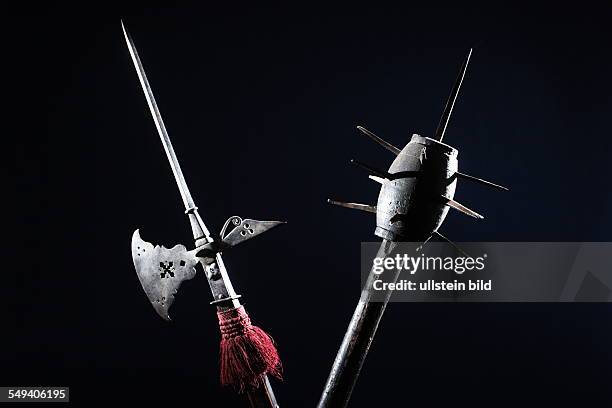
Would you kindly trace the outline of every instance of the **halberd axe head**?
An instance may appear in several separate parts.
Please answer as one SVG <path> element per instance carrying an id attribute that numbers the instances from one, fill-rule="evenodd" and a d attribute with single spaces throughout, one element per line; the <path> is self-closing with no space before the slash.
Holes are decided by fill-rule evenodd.
<path id="1" fill-rule="evenodd" d="M 216 253 L 237 245 L 270 229 L 285 223 L 280 221 L 261 221 L 233 216 L 228 219 L 222 229 L 220 241 L 213 241 L 189 251 L 184 245 L 177 245 L 169 249 L 163 246 L 154 245 L 142 239 L 138 229 L 132 235 L 132 256 L 137 275 L 144 290 L 153 307 L 162 318 L 169 321 L 169 309 L 182 282 L 193 278 L 196 274 L 196 265 L 201 262 L 204 266 L 213 259 Z"/>
<path id="2" fill-rule="evenodd" d="M 196 272 L 195 266 L 199 263 L 199 258 L 195 257 L 196 250 L 188 251 L 184 245 L 176 245 L 170 249 L 147 242 L 142 239 L 138 229 L 132 235 L 132 256 L 137 275 L 144 290 L 153 307 L 162 318 L 169 321 L 169 309 L 174 300 L 174 296 L 183 281 L 191 279 L 195 276 Z"/>

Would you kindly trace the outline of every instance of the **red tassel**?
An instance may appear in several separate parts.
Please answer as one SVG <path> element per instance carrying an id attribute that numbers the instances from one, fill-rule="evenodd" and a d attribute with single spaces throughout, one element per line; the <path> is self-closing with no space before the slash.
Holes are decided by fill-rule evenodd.
<path id="1" fill-rule="evenodd" d="M 256 388 L 262 385 L 263 377 L 268 374 L 281 379 L 282 369 L 281 362 L 273 340 L 267 333 L 260 328 L 252 325 L 250 319 L 243 306 L 217 313 L 221 332 L 220 355 L 220 377 L 222 385 L 229 385 L 235 387 L 240 393 L 248 386 Z"/>

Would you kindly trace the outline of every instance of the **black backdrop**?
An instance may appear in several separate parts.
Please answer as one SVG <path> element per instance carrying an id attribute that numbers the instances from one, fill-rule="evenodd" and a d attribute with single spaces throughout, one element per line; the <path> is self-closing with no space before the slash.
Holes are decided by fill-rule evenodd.
<path id="1" fill-rule="evenodd" d="M 141 290 L 130 259 L 130 236 L 139 227 L 145 240 L 168 245 L 192 242 L 188 222 L 121 34 L 120 18 L 124 19 L 136 42 L 191 190 L 205 220 L 215 232 L 230 215 L 286 220 L 290 223 L 225 254 L 226 265 L 254 320 L 274 335 L 284 360 L 285 382 L 274 384 L 281 407 L 314 407 L 358 297 L 360 241 L 373 241 L 374 217 L 326 205 L 326 197 L 374 203 L 378 186 L 348 164 L 353 157 L 384 168 L 392 157 L 354 129 L 360 123 L 401 147 L 413 133 L 432 135 L 460 63 L 471 45 L 476 50 L 444 141 L 458 148 L 461 169 L 512 187 L 507 194 L 462 182 L 457 199 L 487 216 L 482 222 L 452 212 L 442 230 L 454 240 L 545 241 L 611 241 L 610 157 L 612 146 L 609 128 L 611 101 L 610 10 L 575 3 L 571 8 L 538 8 L 490 2 L 486 4 L 316 7 L 309 5 L 277 7 L 187 5 L 171 7 L 114 6 L 107 3 L 23 10 L 5 16 L 5 65 L 15 71 L 4 78 L 13 106 L 6 118 L 16 122 L 4 135 L 17 141 L 12 154 L 17 192 L 16 211 L 6 218 L 17 231 L 4 246 L 8 261 L 8 322 L 4 329 L 0 378 L 1 385 L 70 385 L 72 402 L 84 405 L 124 398 L 133 403 L 175 402 L 178 406 L 242 406 L 242 400 L 218 386 L 218 329 L 206 282 L 201 276 L 184 284 L 171 311 L 174 319 L 169 325 L 156 315 Z M 457 404 L 517 401 L 524 403 L 608 399 L 612 359 L 612 310 L 608 304 L 391 304 L 386 313 L 352 398 L 352 407 Z"/>

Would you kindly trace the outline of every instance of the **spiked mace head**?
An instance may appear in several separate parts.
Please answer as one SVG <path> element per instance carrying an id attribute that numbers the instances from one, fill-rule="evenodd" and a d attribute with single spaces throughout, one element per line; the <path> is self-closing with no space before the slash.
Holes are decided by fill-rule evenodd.
<path id="1" fill-rule="evenodd" d="M 376 235 L 383 238 L 377 257 L 385 257 L 392 253 L 397 241 L 426 242 L 434 235 L 449 241 L 438 231 L 451 207 L 474 218 L 483 218 L 480 214 L 455 201 L 454 197 L 458 178 L 463 178 L 507 191 L 505 187 L 459 172 L 456 149 L 442 142 L 471 54 L 471 49 L 456 80 L 433 139 L 414 134 L 409 143 L 401 150 L 359 125 L 359 130 L 396 156 L 388 171 L 378 170 L 357 161 L 352 162 L 368 171 L 371 178 L 382 185 L 376 206 L 335 201 L 329 202 L 345 207 L 376 213 Z M 371 302 L 375 288 L 370 284 L 379 277 L 373 269 L 361 291 L 361 296 L 334 362 L 317 408 L 339 408 L 346 407 L 387 304 L 392 294 L 391 290 L 384 291 L 384 300 Z M 399 275 L 399 269 L 391 280 L 396 281 Z"/>
<path id="2" fill-rule="evenodd" d="M 430 138 L 414 134 L 408 144 L 401 150 L 360 125 L 358 130 L 395 155 L 396 157 L 387 171 L 378 170 L 357 161 L 352 162 L 370 173 L 369 177 L 382 185 L 376 206 L 330 200 L 332 204 L 376 213 L 376 235 L 390 241 L 426 242 L 433 235 L 446 239 L 438 231 L 451 207 L 473 218 L 481 219 L 485 217 L 454 200 L 458 177 L 507 191 L 507 188 L 458 171 L 458 150 L 441 141 L 444 135 L 462 83 L 466 73 L 472 50 L 470 49 L 466 59 L 462 65 L 443 112 L 434 137 Z"/>

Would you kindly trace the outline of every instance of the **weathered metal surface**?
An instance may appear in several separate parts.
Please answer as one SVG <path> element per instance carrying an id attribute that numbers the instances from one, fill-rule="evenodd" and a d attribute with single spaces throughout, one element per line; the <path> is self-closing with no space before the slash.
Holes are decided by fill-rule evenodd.
<path id="1" fill-rule="evenodd" d="M 262 221 L 250 219 L 243 219 L 237 216 L 232 216 L 227 220 L 220 233 L 224 247 L 233 247 L 245 241 L 284 223 L 280 221 Z"/>
<path id="2" fill-rule="evenodd" d="M 456 178 L 452 177 L 457 170 L 457 159 L 458 151 L 450 146 L 433 139 L 420 136 L 415 134 L 394 160 L 388 171 L 392 179 L 384 182 L 380 191 L 377 204 L 377 224 L 375 235 L 391 241 L 401 240 L 419 242 L 427 240 L 435 230 L 439 228 L 450 209 L 444 201 L 439 199 L 442 195 L 450 199 L 454 197 L 456 186 Z"/>
<path id="3" fill-rule="evenodd" d="M 177 245 L 169 249 L 162 246 L 156 246 L 142 239 L 138 229 L 133 234 L 131 247 L 133 260 L 137 275 L 146 295 L 154 308 L 160 316 L 166 320 L 170 320 L 169 309 L 174 301 L 174 296 L 183 281 L 191 279 L 196 275 L 195 267 L 199 261 L 195 255 L 195 251 L 189 251 L 182 245 Z"/>

